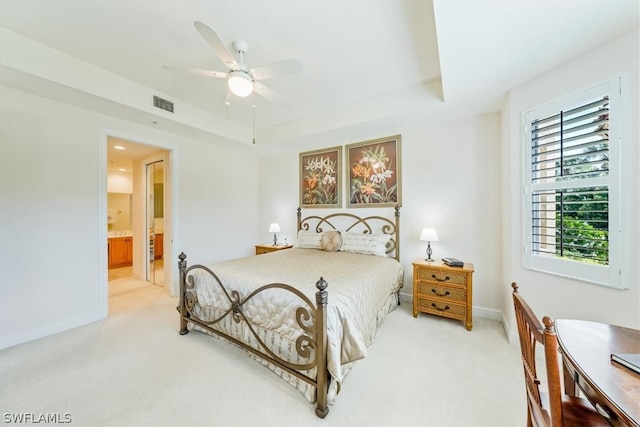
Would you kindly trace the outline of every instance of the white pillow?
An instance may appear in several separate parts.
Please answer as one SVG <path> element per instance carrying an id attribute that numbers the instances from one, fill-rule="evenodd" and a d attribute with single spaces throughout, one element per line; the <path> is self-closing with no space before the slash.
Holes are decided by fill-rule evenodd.
<path id="1" fill-rule="evenodd" d="M 322 249 L 321 243 L 322 233 L 316 233 L 316 232 L 300 230 L 298 233 L 298 241 L 297 248 L 316 249 Z"/>
<path id="2" fill-rule="evenodd" d="M 321 246 L 323 251 L 332 252 L 337 252 L 341 248 L 342 244 L 342 238 L 340 232 L 335 230 L 331 230 L 324 233 L 321 238 Z"/>
<path id="3" fill-rule="evenodd" d="M 351 232 L 343 233 L 343 241 L 341 251 L 380 256 L 387 256 L 386 251 L 386 244 L 391 239 L 391 235 L 387 234 L 366 234 Z"/>

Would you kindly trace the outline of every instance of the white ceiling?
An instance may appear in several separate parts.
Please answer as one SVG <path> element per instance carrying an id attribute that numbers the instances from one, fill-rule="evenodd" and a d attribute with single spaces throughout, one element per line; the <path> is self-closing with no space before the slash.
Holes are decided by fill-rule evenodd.
<path id="1" fill-rule="evenodd" d="M 138 143 L 119 138 L 111 137 L 107 137 L 107 164 L 108 174 L 115 172 L 133 173 L 133 169 L 134 161 L 146 158 L 161 151 L 156 147 L 151 146 Z M 116 146 L 122 147 L 124 149 L 117 149 Z"/>
<path id="2" fill-rule="evenodd" d="M 94 1 L 23 1 L 1 0 L 0 5 L 0 27 L 158 91 L 176 103 L 176 109 L 186 103 L 244 128 L 252 129 L 251 104 L 256 105 L 256 129 L 266 135 L 302 134 L 304 126 L 318 133 L 333 127 L 356 125 L 370 120 L 460 104 L 473 111 L 496 111 L 503 95 L 511 88 L 615 36 L 638 26 L 638 0 L 583 1 L 579 0 L 519 1 L 397 1 Z M 303 73 L 263 81 L 266 85 L 291 101 L 291 107 L 277 106 L 254 94 L 247 99 L 231 98 L 232 106 L 225 106 L 226 80 L 171 73 L 161 67 L 169 65 L 225 71 L 225 66 L 192 25 L 197 19 L 214 28 L 231 51 L 232 40 L 245 39 L 250 45 L 244 60 L 250 68 L 294 57 L 304 65 Z M 15 80 L 3 79 L 4 84 L 16 86 Z"/>

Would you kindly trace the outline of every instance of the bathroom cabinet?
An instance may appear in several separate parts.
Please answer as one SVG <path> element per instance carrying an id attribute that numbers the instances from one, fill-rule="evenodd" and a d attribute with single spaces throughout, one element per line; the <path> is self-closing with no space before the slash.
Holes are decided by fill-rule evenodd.
<path id="1" fill-rule="evenodd" d="M 163 234 L 161 233 L 157 233 L 156 235 L 155 233 L 154 248 L 154 258 L 157 259 L 161 259 L 163 256 Z"/>
<path id="2" fill-rule="evenodd" d="M 132 266 L 132 245 L 133 237 L 116 237 L 108 239 L 108 267 L 111 268 L 128 266 Z"/>

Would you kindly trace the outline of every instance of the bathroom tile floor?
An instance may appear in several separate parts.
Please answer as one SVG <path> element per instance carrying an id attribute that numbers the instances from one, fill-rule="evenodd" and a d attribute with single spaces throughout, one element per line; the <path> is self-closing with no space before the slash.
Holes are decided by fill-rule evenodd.
<path id="1" fill-rule="evenodd" d="M 128 267 L 113 268 L 108 270 L 108 280 L 110 281 L 119 279 L 123 278 L 132 277 L 132 266 L 126 266 Z"/>
<path id="2" fill-rule="evenodd" d="M 108 281 L 117 280 L 123 278 L 128 278 L 133 276 L 132 266 L 126 266 L 128 267 L 113 268 L 108 270 Z M 155 284 L 163 284 L 165 280 L 164 277 L 164 269 L 163 267 L 164 259 L 156 259 L 155 262 Z"/>

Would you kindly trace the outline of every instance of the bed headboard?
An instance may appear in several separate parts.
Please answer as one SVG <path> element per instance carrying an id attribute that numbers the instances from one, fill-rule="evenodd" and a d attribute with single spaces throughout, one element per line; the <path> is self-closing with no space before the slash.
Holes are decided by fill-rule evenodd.
<path id="1" fill-rule="evenodd" d="M 371 216 L 363 217 L 347 212 L 341 212 L 333 213 L 323 217 L 314 215 L 302 217 L 302 210 L 299 206 L 297 210 L 297 230 L 314 231 L 319 233 L 331 230 L 358 232 L 365 234 L 387 234 L 391 236 L 390 240 L 386 245 L 386 254 L 400 260 L 399 222 L 400 216 L 399 212 L 400 206 L 394 208 L 394 220 L 381 216 Z"/>

